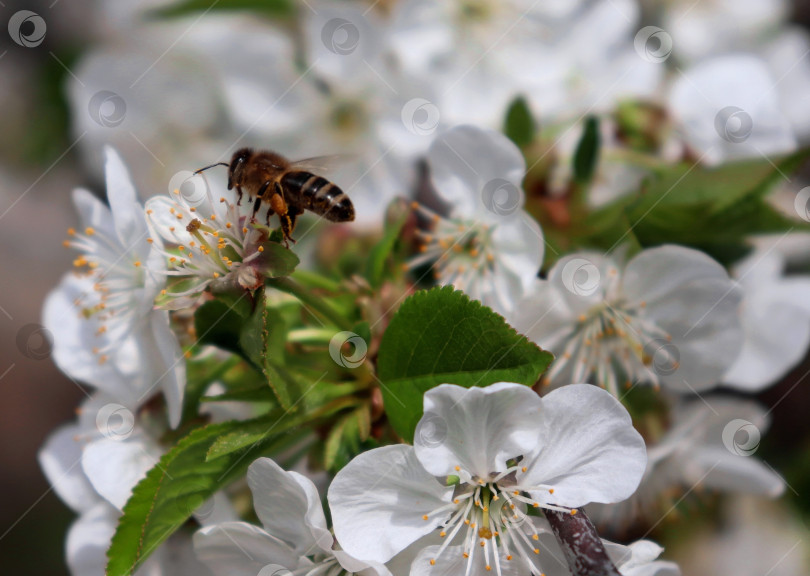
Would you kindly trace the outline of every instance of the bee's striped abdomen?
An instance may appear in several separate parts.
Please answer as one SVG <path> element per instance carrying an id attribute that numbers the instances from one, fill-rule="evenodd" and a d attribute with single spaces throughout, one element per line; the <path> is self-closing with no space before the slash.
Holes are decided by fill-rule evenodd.
<path id="1" fill-rule="evenodd" d="M 355 216 L 353 206 L 349 198 L 339 187 L 322 177 L 303 171 L 295 171 L 284 174 L 281 181 L 283 187 L 288 190 L 298 192 L 301 199 L 301 208 L 307 209 L 322 216 L 328 220 L 338 222 L 353 221 Z"/>

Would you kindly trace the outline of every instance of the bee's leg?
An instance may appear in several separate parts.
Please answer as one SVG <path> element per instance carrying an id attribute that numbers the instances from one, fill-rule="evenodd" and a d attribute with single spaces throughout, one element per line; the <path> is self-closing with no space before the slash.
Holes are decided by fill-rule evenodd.
<path id="1" fill-rule="evenodd" d="M 264 194 L 271 182 L 267 181 L 262 185 L 258 191 L 256 199 L 254 202 L 254 206 L 252 216 L 254 219 L 261 206 L 263 199 Z M 267 216 L 267 223 L 269 227 L 269 219 L 272 214 L 272 211 L 268 209 Z"/>
<path id="2" fill-rule="evenodd" d="M 238 195 L 237 206 L 241 206 L 242 196 L 243 198 L 243 192 L 241 186 L 236 186 L 236 188 Z"/>
<path id="3" fill-rule="evenodd" d="M 303 209 L 297 206 L 288 205 L 288 214 L 287 214 L 289 222 L 289 232 L 291 235 L 295 228 L 297 216 L 303 213 Z M 292 241 L 295 243 L 295 240 Z"/>
<path id="4" fill-rule="evenodd" d="M 276 185 L 276 192 L 270 199 L 270 205 L 274 212 L 278 214 L 281 224 L 283 234 L 286 246 L 289 246 L 289 241 L 291 240 L 295 243 L 291 236 L 293 222 L 290 216 L 290 211 L 283 197 L 283 195 L 278 193 L 280 186 Z"/>

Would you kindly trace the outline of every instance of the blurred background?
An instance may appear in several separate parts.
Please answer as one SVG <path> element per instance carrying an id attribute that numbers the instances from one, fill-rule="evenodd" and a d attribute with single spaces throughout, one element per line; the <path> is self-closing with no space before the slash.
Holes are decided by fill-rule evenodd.
<path id="1" fill-rule="evenodd" d="M 205 58 L 218 59 L 237 69 L 244 46 L 232 46 L 211 37 L 210 54 L 184 52 L 188 45 L 201 39 L 172 27 L 177 18 L 200 18 L 200 23 L 252 5 L 251 19 L 278 18 L 277 3 L 235 1 L 174 3 L 152 0 L 145 2 L 74 0 L 4 1 L 0 3 L 0 35 L 0 327 L 0 468 L 0 564 L 4 573 L 64 575 L 64 538 L 73 515 L 52 493 L 37 464 L 36 453 L 53 428 L 70 419 L 85 394 L 81 384 L 66 379 L 50 361 L 48 337 L 39 324 L 43 299 L 70 265 L 72 257 L 61 245 L 68 227 L 76 224 L 69 193 L 78 185 L 103 194 L 100 145 L 112 141 L 126 159 L 141 190 L 151 188 L 146 195 L 164 192 L 168 176 L 182 169 L 216 160 L 239 134 L 224 115 Z M 810 405 L 810 360 L 806 360 L 781 383 L 758 397 L 772 412 L 773 424 L 757 455 L 785 475 L 789 488 L 783 498 L 774 502 L 751 499 L 725 500 L 718 520 L 701 523 L 693 514 L 685 534 L 674 513 L 650 535 L 669 546 L 687 574 L 715 573 L 711 559 L 721 553 L 738 559 L 729 574 L 807 574 L 809 499 L 799 497 L 810 492 L 810 434 L 806 416 Z M 805 27 L 810 20 L 810 1 L 793 0 L 787 19 Z M 244 74 L 261 76 L 262 70 L 244 70 Z M 146 20 L 156 22 L 152 29 L 138 23 Z M 705 506 L 722 506 L 710 500 Z M 759 0 L 739 1 L 755 5 Z"/>

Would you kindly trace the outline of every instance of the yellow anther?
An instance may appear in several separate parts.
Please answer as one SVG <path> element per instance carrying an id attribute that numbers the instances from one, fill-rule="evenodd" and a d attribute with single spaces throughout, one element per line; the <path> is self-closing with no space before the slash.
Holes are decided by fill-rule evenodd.
<path id="1" fill-rule="evenodd" d="M 68 234 L 68 235 L 72 236 L 76 234 L 76 232 L 74 228 L 68 228 L 67 232 Z"/>
<path id="2" fill-rule="evenodd" d="M 94 233 L 95 235 L 95 230 L 91 227 L 87 227 L 85 230 L 85 234 L 89 236 L 92 236 Z"/>
<path id="3" fill-rule="evenodd" d="M 430 559 L 430 564 L 431 566 L 435 565 L 435 559 Z"/>
<path id="4" fill-rule="evenodd" d="M 425 521 L 429 520 L 428 519 L 428 515 L 423 515 L 422 518 Z"/>
<path id="5" fill-rule="evenodd" d="M 263 252 L 264 251 L 264 247 L 263 246 L 259 246 L 258 249 L 259 252 Z"/>

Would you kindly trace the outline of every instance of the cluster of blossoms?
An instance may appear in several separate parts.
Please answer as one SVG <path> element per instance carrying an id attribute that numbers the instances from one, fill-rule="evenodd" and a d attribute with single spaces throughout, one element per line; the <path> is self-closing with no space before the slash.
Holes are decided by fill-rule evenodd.
<path id="1" fill-rule="evenodd" d="M 345 233 L 299 225 L 296 249 L 307 265 L 330 260 L 334 246 L 359 250 L 390 223 L 390 200 L 403 196 L 411 207 L 388 243 L 388 257 L 400 265 L 382 281 L 362 278 L 340 262 L 312 283 L 298 315 L 269 280 L 288 275 L 298 261 L 249 202 L 212 172 L 177 172 L 164 193 L 141 200 L 118 152 L 105 148 L 106 204 L 82 189 L 73 194 L 81 225 L 69 231 L 65 245 L 79 252 L 73 266 L 44 306 L 44 324 L 54 336 L 54 361 L 68 377 L 92 388 L 75 421 L 55 431 L 40 452 L 41 465 L 58 495 L 79 515 L 68 536 L 67 559 L 74 576 L 103 575 L 115 527 L 134 488 L 184 434 L 206 421 L 243 421 L 267 408 L 243 373 L 221 398 L 244 401 L 233 409 L 198 407 L 201 395 L 221 378 L 198 374 L 227 359 L 225 348 L 271 383 L 305 373 L 304 393 L 279 415 L 306 413 L 309 391 L 336 371 L 332 365 L 318 378 L 317 351 L 327 348 L 341 368 L 358 369 L 342 402 L 358 413 L 359 442 L 334 442 L 322 421 L 312 424 L 321 446 L 334 455 L 326 513 L 314 478 L 285 464 L 300 447 L 286 445 L 251 463 L 246 476 L 259 526 L 246 520 L 245 486 L 233 486 L 186 511 L 196 524 L 177 531 L 140 566 L 137 574 L 316 576 L 570 575 L 569 550 L 552 524 L 554 516 L 590 516 L 613 535 L 641 520 L 655 527 L 681 494 L 698 487 L 776 497 L 785 489 L 781 476 L 752 455 L 770 414 L 739 394 L 758 392 L 778 382 L 801 361 L 810 345 L 810 276 L 786 275 L 788 255 L 775 240 L 729 266 L 708 253 L 714 245 L 683 240 L 634 243 L 630 224 L 618 240 L 576 242 L 575 213 L 623 201 L 678 161 L 703 166 L 790 152 L 810 133 L 806 110 L 783 106 L 784 95 L 772 78 L 781 73 L 792 86 L 810 82 L 810 67 L 783 70 L 776 55 L 796 48 L 786 37 L 752 43 L 774 21 L 753 13 L 744 34 L 721 26 L 723 50 L 700 62 L 681 38 L 700 40 L 723 9 L 708 1 L 684 12 L 676 1 L 663 10 L 666 29 L 640 30 L 641 7 L 633 0 L 526 2 L 401 0 L 395 4 L 350 2 L 305 5 L 297 38 L 280 26 L 231 15 L 145 24 L 135 9 L 118 11 L 116 45 L 85 57 L 69 90 L 82 111 L 95 87 L 121 93 L 128 105 L 123 133 L 77 113 L 77 130 L 91 134 L 82 145 L 111 141 L 129 157 L 133 140 L 168 170 L 209 162 L 242 142 L 275 148 L 294 158 L 341 151 L 349 155 L 333 178 L 355 205 L 358 221 Z M 412 445 L 386 417 L 375 357 L 387 325 L 404 298 L 429 282 L 456 288 L 501 316 L 522 337 L 556 356 L 548 369 L 519 382 L 478 385 L 457 372 L 421 394 Z M 598 541 L 623 576 L 675 576 L 681 572 L 646 539 L 626 546 Z M 344 363 L 330 326 L 299 327 L 302 316 L 323 317 L 351 335 L 358 362 Z M 219 339 L 205 340 L 190 318 L 214 300 L 229 309 L 210 327 Z M 522 113 L 532 137 L 520 147 L 502 120 Z M 599 157 L 588 171 L 580 167 L 588 142 L 598 141 Z M 187 65 L 197 69 L 190 87 L 178 88 L 174 76 Z M 301 353 L 295 364 L 267 358 L 273 349 Z M 159 45 L 182 38 L 143 72 Z M 669 56 L 686 67 L 678 76 L 666 73 Z M 246 324 L 241 332 L 227 332 L 237 315 Z M 336 300 L 324 306 L 315 295 L 331 291 Z M 599 118 L 595 132 L 582 118 Z M 273 342 L 275 328 L 289 340 Z M 747 444 L 734 435 L 748 430 Z"/>

